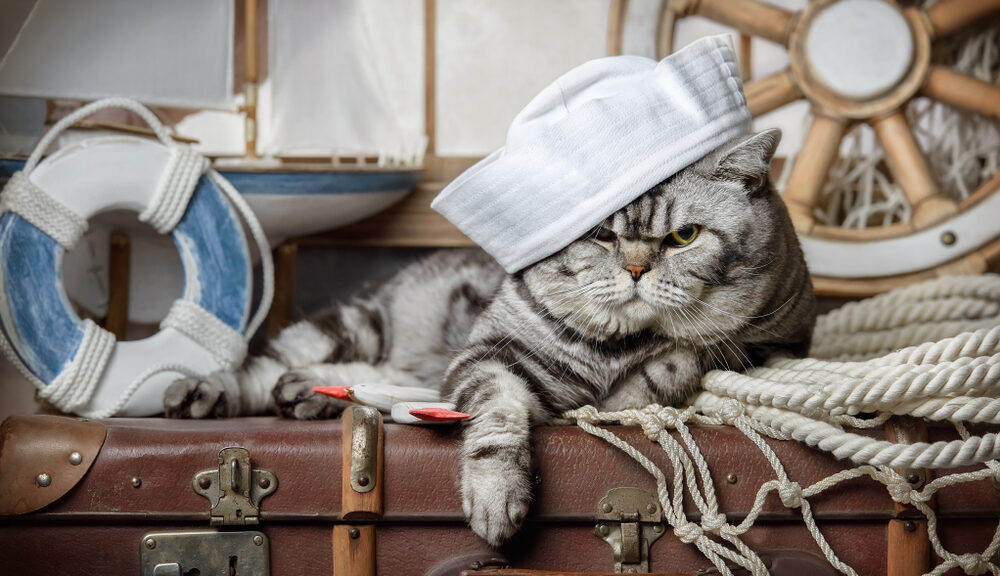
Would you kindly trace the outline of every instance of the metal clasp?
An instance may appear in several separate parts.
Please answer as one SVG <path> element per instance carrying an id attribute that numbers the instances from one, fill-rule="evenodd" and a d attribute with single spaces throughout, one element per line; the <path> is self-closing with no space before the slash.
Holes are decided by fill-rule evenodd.
<path id="1" fill-rule="evenodd" d="M 632 487 L 618 487 L 608 491 L 597 506 L 595 534 L 613 548 L 616 573 L 649 573 L 648 559 L 650 545 L 666 531 L 662 522 L 662 510 L 654 495 L 641 489 Z"/>
<path id="2" fill-rule="evenodd" d="M 211 526 L 255 525 L 259 523 L 259 506 L 262 499 L 275 491 L 278 485 L 277 476 L 268 470 L 252 469 L 249 450 L 241 447 L 228 447 L 219 452 L 218 468 L 205 470 L 196 474 L 193 479 L 193 487 L 196 492 L 209 499 L 212 505 L 211 512 Z"/>

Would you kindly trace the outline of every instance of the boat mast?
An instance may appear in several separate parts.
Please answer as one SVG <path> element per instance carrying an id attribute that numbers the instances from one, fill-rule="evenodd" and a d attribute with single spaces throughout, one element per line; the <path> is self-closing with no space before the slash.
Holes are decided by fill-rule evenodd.
<path id="1" fill-rule="evenodd" d="M 257 0 L 244 0 L 244 45 L 245 51 L 244 88 L 245 102 L 243 109 L 245 116 L 245 158 L 257 158 L 257 120 L 258 72 L 257 51 L 258 47 L 257 30 Z"/>

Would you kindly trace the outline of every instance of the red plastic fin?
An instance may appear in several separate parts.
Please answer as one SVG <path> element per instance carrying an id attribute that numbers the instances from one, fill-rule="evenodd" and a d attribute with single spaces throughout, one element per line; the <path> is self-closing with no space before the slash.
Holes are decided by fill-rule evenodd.
<path id="1" fill-rule="evenodd" d="M 350 395 L 350 386 L 317 386 L 312 388 L 314 392 L 347 401 L 353 401 L 353 399 Z"/>
<path id="2" fill-rule="evenodd" d="M 458 421 L 470 418 L 469 414 L 462 413 L 442 408 L 419 408 L 408 411 L 410 414 L 422 420 L 433 422 Z"/>

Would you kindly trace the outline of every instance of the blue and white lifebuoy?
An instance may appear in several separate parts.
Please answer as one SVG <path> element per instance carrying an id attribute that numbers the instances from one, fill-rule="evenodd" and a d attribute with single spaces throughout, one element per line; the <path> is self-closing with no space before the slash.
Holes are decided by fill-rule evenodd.
<path id="1" fill-rule="evenodd" d="M 133 101 L 115 99 L 93 103 L 55 125 L 21 171 L 13 175 L 0 196 L 0 342 L 11 361 L 39 388 L 40 395 L 62 410 L 89 417 L 146 416 L 162 412 L 162 391 L 181 374 L 202 374 L 238 366 L 246 352 L 246 338 L 258 328 L 269 306 L 272 293 L 269 250 L 254 216 L 232 187 L 190 148 L 172 143 L 153 115 Z M 173 304 L 158 333 L 144 340 L 121 342 L 89 320 L 81 320 L 71 307 L 62 286 L 60 267 L 64 250 L 70 250 L 86 229 L 86 220 L 101 212 L 119 209 L 133 210 L 161 233 L 171 235 L 180 255 L 185 281 L 183 296 Z M 142 115 L 158 134 L 161 142 L 131 137 L 105 137 L 82 142 L 62 150 L 38 164 L 38 158 L 59 131 L 96 110 L 121 106 Z M 251 319 L 252 265 L 236 209 L 247 223 L 260 247 L 265 274 L 264 299 Z"/>

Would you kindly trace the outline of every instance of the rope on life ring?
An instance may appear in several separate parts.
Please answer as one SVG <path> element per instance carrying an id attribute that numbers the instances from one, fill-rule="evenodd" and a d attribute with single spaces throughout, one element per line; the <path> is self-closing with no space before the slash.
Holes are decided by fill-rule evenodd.
<path id="1" fill-rule="evenodd" d="M 226 224 L 239 231 L 239 221 L 230 211 L 234 208 L 249 230 L 260 253 L 263 277 L 260 305 L 247 323 L 248 293 L 242 297 L 243 312 L 223 319 L 202 306 L 185 288 L 185 297 L 176 301 L 161 324 L 161 333 L 167 331 L 209 353 L 219 369 L 234 369 L 246 356 L 247 342 L 265 319 L 273 297 L 273 265 L 266 237 L 253 212 L 232 185 L 210 167 L 209 161 L 189 147 L 174 143 L 156 116 L 136 101 L 124 98 L 110 98 L 88 104 L 57 122 L 38 144 L 21 171 L 14 174 L 0 193 L 0 264 L 15 252 L 24 264 L 35 265 L 31 258 L 42 253 L 20 254 L 33 244 L 24 238 L 39 242 L 54 241 L 61 250 L 70 250 L 87 230 L 87 219 L 34 183 L 31 178 L 43 154 L 61 133 L 76 122 L 102 109 L 119 108 L 134 112 L 149 124 L 159 141 L 170 153 L 153 195 L 139 214 L 139 220 L 152 226 L 159 234 L 171 234 L 184 255 L 177 231 L 180 224 L 188 233 L 183 239 L 190 242 L 190 233 L 204 229 L 206 222 L 182 223 L 192 206 L 201 205 L 191 200 L 204 176 L 222 196 L 215 202 L 225 205 Z M 118 344 L 113 335 L 90 320 L 81 320 L 71 311 L 63 294 L 53 295 L 50 301 L 61 301 L 76 351 L 57 373 L 43 374 L 35 351 L 24 347 L 16 320 L 26 321 L 9 299 L 4 270 L 0 270 L 0 349 L 25 378 L 39 389 L 39 395 L 61 410 L 95 418 L 109 417 L 123 410 L 143 384 L 164 371 L 193 376 L 199 375 L 185 361 L 183 349 L 171 357 L 171 350 L 164 350 L 159 362 L 126 359 L 129 342 Z M 236 257 L 238 268 L 245 269 L 249 283 L 249 258 L 241 238 L 242 252 Z M 20 246 L 8 238 L 16 230 L 21 230 Z M 95 406 L 95 392 L 110 387 Z M 141 412 L 155 413 L 149 400 Z M 212 257 L 228 247 L 216 245 Z M 56 268 L 54 277 L 58 279 L 58 264 L 44 263 Z M 117 381 L 108 382 L 110 372 Z"/>

